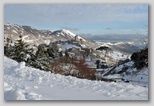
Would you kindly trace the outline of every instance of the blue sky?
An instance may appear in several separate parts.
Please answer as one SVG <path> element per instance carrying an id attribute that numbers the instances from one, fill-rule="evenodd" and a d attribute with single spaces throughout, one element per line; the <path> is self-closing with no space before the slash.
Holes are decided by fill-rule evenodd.
<path id="1" fill-rule="evenodd" d="M 148 25 L 148 4 L 5 4 L 4 7 L 4 22 L 7 23 L 22 25 L 26 25 L 34 27 L 40 29 L 47 29 L 51 30 L 66 29 L 72 31 L 73 33 L 80 34 L 90 34 L 94 35 L 113 34 L 147 34 L 147 29 L 143 27 Z"/>

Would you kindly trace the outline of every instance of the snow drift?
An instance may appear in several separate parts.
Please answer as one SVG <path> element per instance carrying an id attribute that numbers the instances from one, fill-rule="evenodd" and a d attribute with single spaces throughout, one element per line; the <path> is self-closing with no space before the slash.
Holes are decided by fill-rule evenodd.
<path id="1" fill-rule="evenodd" d="M 93 81 L 88 80 L 84 79 L 79 79 L 74 77 L 68 76 L 63 76 L 58 74 L 54 74 L 47 72 L 41 71 L 41 70 L 25 66 L 25 62 L 18 63 L 6 57 L 4 57 L 4 99 L 7 100 L 148 100 L 148 89 L 149 88 L 122 82 L 117 83 L 113 82 Z"/>

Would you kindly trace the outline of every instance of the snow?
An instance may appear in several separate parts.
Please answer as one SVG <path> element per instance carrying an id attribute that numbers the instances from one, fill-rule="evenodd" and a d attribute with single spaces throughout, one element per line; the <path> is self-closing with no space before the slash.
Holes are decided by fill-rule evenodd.
<path id="1" fill-rule="evenodd" d="M 135 82 L 139 83 L 140 86 L 141 84 L 145 86 L 148 86 L 148 68 L 143 68 L 139 73 L 129 76 L 130 75 L 125 75 L 124 78 L 131 81 L 131 82 Z M 131 72 L 136 71 L 138 70 L 132 70 L 134 71 L 130 70 Z M 127 71 L 129 71 L 128 69 Z"/>
<path id="2" fill-rule="evenodd" d="M 120 52 L 114 51 L 112 53 L 108 53 L 109 56 L 116 60 L 126 60 L 124 59 L 128 58 L 129 55 L 126 55 Z"/>
<path id="3" fill-rule="evenodd" d="M 134 63 L 135 62 L 131 61 L 129 62 L 128 62 L 122 65 L 119 65 L 119 66 L 115 68 L 116 72 L 118 72 L 122 70 L 122 68 L 126 67 L 130 66 L 129 67 L 126 71 L 127 72 L 123 73 L 123 77 L 122 78 L 131 82 L 132 83 L 133 83 L 143 86 L 148 86 L 148 68 L 147 67 L 142 69 L 138 70 L 137 69 L 132 67 Z M 128 74 L 125 73 L 130 73 Z"/>
<path id="4" fill-rule="evenodd" d="M 129 61 L 131 62 L 128 62 L 118 66 L 115 68 L 116 72 L 117 72 L 121 71 L 123 67 L 127 66 L 131 66 L 135 63 L 133 61 Z M 132 70 L 131 68 L 130 72 Z"/>
<path id="5" fill-rule="evenodd" d="M 13 30 L 11 31 L 17 34 L 17 31 L 15 30 Z"/>
<path id="6" fill-rule="evenodd" d="M 130 55 L 135 52 L 139 50 L 140 50 L 138 46 L 134 44 L 135 40 L 134 42 L 115 42 L 113 43 L 109 42 L 103 43 L 105 42 L 97 42 L 99 45 L 104 46 L 110 47 L 112 49 L 118 52 L 120 52 Z"/>
<path id="7" fill-rule="evenodd" d="M 73 36 L 74 38 L 76 35 L 68 30 L 62 29 L 62 32 L 66 33 Z"/>
<path id="8" fill-rule="evenodd" d="M 117 78 L 122 78 L 119 74 L 115 74 L 113 75 L 103 76 L 103 78 L 114 78 L 112 79 Z"/>
<path id="9" fill-rule="evenodd" d="M 75 47 L 73 48 L 81 48 L 77 46 L 72 44 L 64 43 L 62 46 L 62 51 L 66 51 L 65 50 Z"/>
<path id="10" fill-rule="evenodd" d="M 82 48 L 87 48 L 86 45 L 82 44 L 81 43 Z"/>
<path id="11" fill-rule="evenodd" d="M 148 100 L 148 87 L 144 87 L 128 83 L 120 82 L 117 83 L 115 82 L 92 81 L 84 79 L 80 79 L 70 76 L 65 76 L 48 72 L 47 72 L 37 69 L 25 66 L 25 62 L 17 63 L 17 62 L 6 57 L 4 57 L 4 99 L 7 100 Z"/>
<path id="12" fill-rule="evenodd" d="M 62 29 L 61 32 L 65 34 L 67 34 L 71 36 L 73 38 L 77 35 L 73 33 L 68 30 L 64 29 Z M 81 37 L 79 35 L 78 38 L 83 40 L 84 41 L 86 40 Z"/>

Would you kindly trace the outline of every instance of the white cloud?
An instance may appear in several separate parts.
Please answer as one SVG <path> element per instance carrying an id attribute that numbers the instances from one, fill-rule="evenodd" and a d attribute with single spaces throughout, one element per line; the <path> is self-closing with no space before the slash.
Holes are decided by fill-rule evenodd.
<path id="1" fill-rule="evenodd" d="M 65 26 L 61 26 L 60 28 L 61 28 L 72 31 L 78 31 L 80 29 L 76 28 L 73 28 Z"/>
<path id="2" fill-rule="evenodd" d="M 125 26 L 124 27 L 131 23 L 132 24 L 128 26 L 130 27 L 134 25 L 133 24 L 139 23 L 138 26 L 140 26 L 145 23 L 145 24 L 148 23 L 148 11 L 147 13 L 148 5 L 146 4 L 24 4 L 20 5 L 16 4 L 17 5 L 11 4 L 6 4 L 4 8 L 4 21 L 9 23 L 13 23 L 22 25 L 41 26 L 41 28 L 47 26 L 51 26 L 51 28 L 59 28 L 59 26 L 67 27 L 67 29 L 71 29 L 70 26 L 76 28 L 80 28 L 79 32 L 82 31 L 81 33 L 95 33 L 99 32 L 102 28 L 100 28 L 104 25 L 104 27 L 109 27 L 115 30 L 117 26 L 122 29 L 121 32 L 130 32 L 121 27 Z M 127 27 L 126 27 L 126 29 L 132 29 Z M 117 32 L 119 31 L 115 31 L 113 32 Z M 115 25 L 112 24 L 117 24 Z M 113 25 L 114 27 L 111 26 Z M 97 30 L 100 29 L 99 31 Z"/>
<path id="3" fill-rule="evenodd" d="M 50 5 L 46 4 L 48 5 L 29 5 L 29 8 L 32 10 L 28 12 L 35 11 L 37 18 L 40 18 L 41 21 L 49 22 L 54 23 L 59 23 L 65 21 L 65 23 L 79 23 L 94 22 L 92 21 L 99 22 L 104 22 L 109 21 L 107 22 L 118 21 L 127 21 L 143 20 L 146 18 L 147 18 L 147 13 L 140 13 L 139 11 L 146 9 L 146 5 L 130 4 L 87 4 L 89 5 L 81 4 L 71 4 L 73 5 L 67 4 L 54 4 Z M 137 10 L 138 10 L 138 13 L 132 13 Z M 126 12 L 131 12 L 129 13 Z"/>
<path id="4" fill-rule="evenodd" d="M 108 30 L 104 29 L 103 31 L 102 29 L 102 34 L 105 34 L 103 33 L 108 34 L 106 33 L 111 34 L 126 34 L 130 33 L 128 34 L 134 33 L 134 31 L 130 29 L 116 29 Z"/>

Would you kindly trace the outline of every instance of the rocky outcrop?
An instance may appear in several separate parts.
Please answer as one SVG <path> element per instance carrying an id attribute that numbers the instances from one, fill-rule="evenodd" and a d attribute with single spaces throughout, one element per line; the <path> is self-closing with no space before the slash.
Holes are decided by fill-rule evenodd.
<path id="1" fill-rule="evenodd" d="M 144 49 L 138 52 L 133 53 L 131 57 L 131 60 L 134 61 L 134 66 L 138 69 L 140 69 L 144 67 L 148 67 L 148 48 L 147 48 L 145 49 Z"/>

